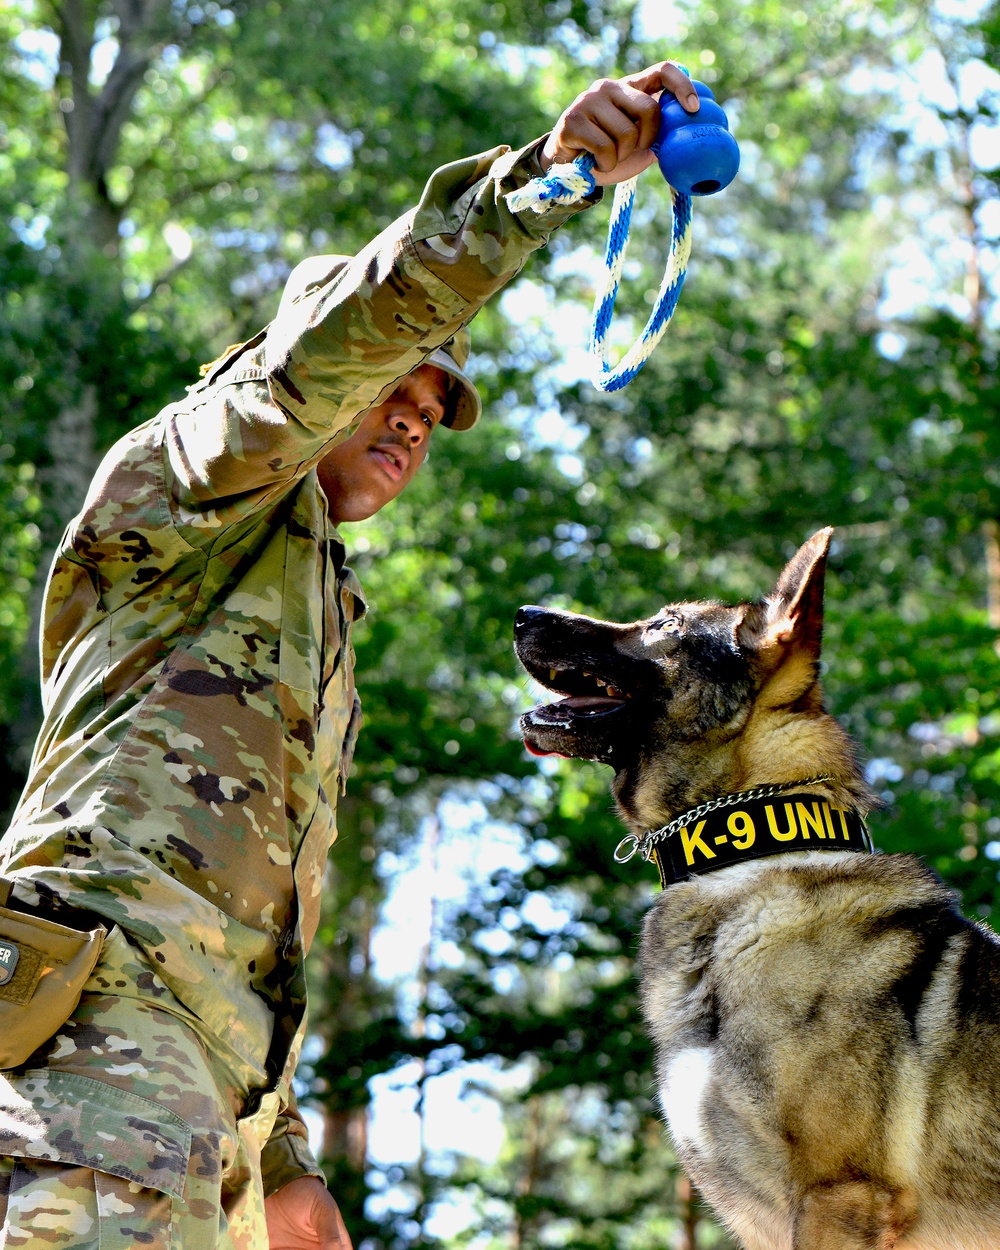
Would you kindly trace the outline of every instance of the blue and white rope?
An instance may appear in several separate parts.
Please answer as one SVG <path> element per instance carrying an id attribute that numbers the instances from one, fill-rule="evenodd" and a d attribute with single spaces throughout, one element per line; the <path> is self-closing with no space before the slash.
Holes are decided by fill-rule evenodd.
<path id="1" fill-rule="evenodd" d="M 618 391 L 635 377 L 662 337 L 676 307 L 683 285 L 690 256 L 692 236 L 692 198 L 671 188 L 673 220 L 670 246 L 663 278 L 651 313 L 641 334 L 616 366 L 610 364 L 608 337 L 627 247 L 637 177 L 617 184 L 612 207 L 602 280 L 597 293 L 593 312 L 590 347 L 593 363 L 592 381 L 597 388 L 606 392 Z M 540 214 L 546 213 L 553 204 L 574 204 L 593 192 L 596 184 L 591 172 L 595 164 L 593 155 L 586 153 L 570 163 L 553 165 L 544 177 L 534 179 L 524 187 L 509 193 L 506 198 L 513 212 L 531 209 Z"/>

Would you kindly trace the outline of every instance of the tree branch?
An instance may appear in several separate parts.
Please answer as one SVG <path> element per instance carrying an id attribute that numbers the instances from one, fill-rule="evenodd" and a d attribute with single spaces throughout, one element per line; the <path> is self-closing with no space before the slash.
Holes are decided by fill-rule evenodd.
<path id="1" fill-rule="evenodd" d="M 182 204 L 196 195 L 209 192 L 222 182 L 234 183 L 239 185 L 251 179 L 271 177 L 282 174 L 294 174 L 301 172 L 286 165 L 273 165 L 262 167 L 242 167 L 239 172 L 220 179 L 219 178 L 191 184 L 170 195 L 168 202 L 172 207 Z"/>
<path id="2" fill-rule="evenodd" d="M 111 202 L 106 185 L 107 173 L 115 161 L 123 127 L 150 63 L 162 50 L 170 21 L 170 0 L 116 0 L 115 11 L 119 21 L 118 38 L 119 52 L 102 88 L 95 96 L 89 83 L 94 43 L 95 16 L 83 0 L 61 0 L 54 9 L 60 41 L 60 75 L 65 78 L 63 66 L 67 67 L 73 108 L 65 114 L 68 143 L 67 171 L 72 182 L 87 189 L 90 201 L 89 218 L 93 240 L 99 247 L 115 243 L 122 207 Z"/>
<path id="3" fill-rule="evenodd" d="M 174 117 L 166 119 L 167 123 L 157 142 L 152 145 L 150 154 L 140 163 L 133 167 L 133 187 L 137 185 L 143 177 L 158 167 L 152 155 L 165 138 L 169 137 L 204 104 L 219 85 L 226 74 L 231 71 L 226 67 L 221 67 L 210 76 L 203 89 L 196 96 L 192 97 Z"/>
<path id="4" fill-rule="evenodd" d="M 117 0 L 115 10 L 119 20 L 118 40 L 119 52 L 97 100 L 96 110 L 99 122 L 92 158 L 94 179 L 104 177 L 115 158 L 122 128 L 130 113 L 133 100 L 153 59 L 161 53 L 166 44 L 170 9 L 169 0 Z"/>

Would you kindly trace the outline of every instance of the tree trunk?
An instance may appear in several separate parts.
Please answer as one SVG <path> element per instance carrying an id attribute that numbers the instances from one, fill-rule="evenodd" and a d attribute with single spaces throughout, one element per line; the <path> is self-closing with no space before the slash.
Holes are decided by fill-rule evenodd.
<path id="1" fill-rule="evenodd" d="M 982 528 L 984 538 L 986 570 L 986 599 L 989 626 L 998 633 L 994 641 L 994 648 L 1000 655 L 1000 524 L 995 520 L 984 521 Z"/>
<path id="2" fill-rule="evenodd" d="M 697 1230 L 699 1219 L 696 1202 L 691 1182 L 687 1176 L 682 1173 L 677 1178 L 675 1193 L 681 1225 L 679 1246 L 680 1250 L 698 1250 L 697 1241 Z"/>
<path id="3" fill-rule="evenodd" d="M 118 255 L 119 228 L 126 205 L 112 200 L 106 179 L 117 158 L 122 128 L 131 113 L 134 99 L 152 62 L 164 46 L 171 17 L 170 0 L 116 0 L 118 53 L 103 86 L 95 92 L 91 89 L 90 76 L 94 39 L 94 11 L 81 0 L 64 0 L 57 8 L 60 45 L 62 108 L 68 141 L 66 167 L 72 195 L 82 212 L 85 233 L 90 244 L 109 258 Z"/>
<path id="4" fill-rule="evenodd" d="M 344 1110 L 325 1110 L 322 1154 L 324 1159 L 343 1159 L 354 1172 L 362 1175 L 367 1164 L 368 1138 L 368 1108 L 361 1107 Z"/>

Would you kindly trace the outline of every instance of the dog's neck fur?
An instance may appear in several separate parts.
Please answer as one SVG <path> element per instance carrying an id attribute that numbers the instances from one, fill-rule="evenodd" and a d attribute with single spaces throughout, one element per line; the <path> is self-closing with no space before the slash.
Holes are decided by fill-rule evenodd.
<path id="1" fill-rule="evenodd" d="M 805 695 L 799 695 L 794 705 L 775 705 L 767 682 L 749 710 L 736 722 L 713 734 L 694 743 L 677 743 L 669 753 L 669 775 L 641 767 L 627 768 L 616 774 L 612 788 L 621 818 L 633 833 L 662 827 L 678 815 L 707 800 L 761 786 L 800 782 L 809 778 L 824 777 L 830 780 L 808 787 L 838 805 L 867 812 L 879 802 L 862 777 L 849 736 L 823 708 L 820 684 L 815 679 Z"/>

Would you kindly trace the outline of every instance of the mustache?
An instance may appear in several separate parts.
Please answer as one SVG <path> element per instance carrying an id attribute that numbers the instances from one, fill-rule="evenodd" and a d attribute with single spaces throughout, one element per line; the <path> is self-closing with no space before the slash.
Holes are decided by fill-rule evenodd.
<path id="1" fill-rule="evenodd" d="M 380 434 L 373 445 L 374 447 L 392 445 L 400 447 L 409 452 L 410 446 L 407 436 L 401 432 L 397 431 L 389 431 Z"/>

